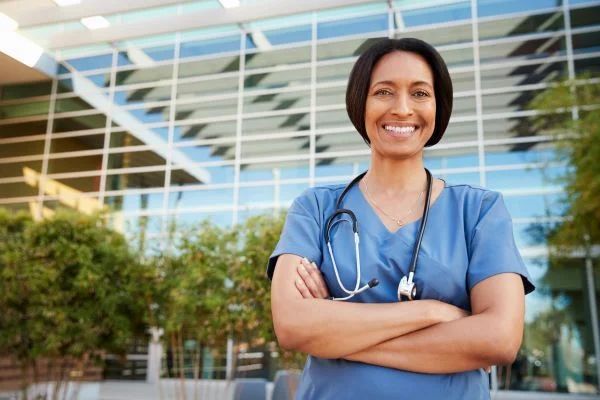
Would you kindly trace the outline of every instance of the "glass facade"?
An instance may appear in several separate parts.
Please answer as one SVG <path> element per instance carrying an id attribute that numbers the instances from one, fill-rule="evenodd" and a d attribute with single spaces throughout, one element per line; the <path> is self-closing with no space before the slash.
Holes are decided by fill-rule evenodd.
<path id="1" fill-rule="evenodd" d="M 435 45 L 447 62 L 455 85 L 454 109 L 448 130 L 441 143 L 425 152 L 425 162 L 434 174 L 450 182 L 480 185 L 502 192 L 514 222 L 515 237 L 539 290 L 527 298 L 526 332 L 520 356 L 512 366 L 499 366 L 492 381 L 493 389 L 581 393 L 598 393 L 598 322 L 595 312 L 600 276 L 594 273 L 599 260 L 574 259 L 563 265 L 549 264 L 545 240 L 532 234 L 532 224 L 546 226 L 562 221 L 561 188 L 556 179 L 566 168 L 555 156 L 552 129 L 532 125 L 529 118 L 537 113 L 528 107 L 529 100 L 559 79 L 581 75 L 600 76 L 600 1 L 550 1 L 482 0 L 474 1 L 375 1 L 364 5 L 183 32 L 75 49 L 58 49 L 54 55 L 61 62 L 54 79 L 0 86 L 0 207 L 43 214 L 64 206 L 86 212 L 109 205 L 114 226 L 129 234 L 144 233 L 148 250 L 167 247 L 171 224 L 193 223 L 208 218 L 223 226 L 233 226 L 249 216 L 287 207 L 306 187 L 346 182 L 369 165 L 369 150 L 346 117 L 344 97 L 349 72 L 360 52 L 382 37 L 417 37 Z M 113 25 L 220 7 L 216 0 L 195 2 L 110 16 Z M 48 32 L 84 29 L 74 22 L 22 30 L 24 35 L 42 43 Z"/>

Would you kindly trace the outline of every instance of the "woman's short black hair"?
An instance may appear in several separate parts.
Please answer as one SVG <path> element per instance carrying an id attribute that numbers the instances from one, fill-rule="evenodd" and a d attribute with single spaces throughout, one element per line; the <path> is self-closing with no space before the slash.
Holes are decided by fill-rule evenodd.
<path id="1" fill-rule="evenodd" d="M 401 39 L 383 39 L 377 42 L 365 51 L 357 60 L 350 74 L 346 95 L 346 109 L 351 121 L 366 143 L 370 145 L 365 126 L 365 107 L 373 70 L 378 61 L 385 55 L 394 51 L 402 51 L 415 53 L 423 57 L 430 67 L 433 73 L 436 104 L 435 128 L 431 137 L 424 146 L 432 146 L 439 142 L 447 127 L 451 114 L 453 102 L 453 91 L 452 82 L 446 64 L 438 52 L 430 44 L 415 38 L 403 38 Z"/>

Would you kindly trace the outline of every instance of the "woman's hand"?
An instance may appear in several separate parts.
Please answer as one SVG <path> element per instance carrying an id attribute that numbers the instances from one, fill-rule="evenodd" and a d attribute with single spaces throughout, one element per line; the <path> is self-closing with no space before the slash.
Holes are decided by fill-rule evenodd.
<path id="1" fill-rule="evenodd" d="M 296 268 L 297 276 L 295 280 L 295 286 L 301 294 L 304 299 L 311 299 L 315 298 L 326 299 L 330 297 L 326 284 L 320 271 L 314 262 L 311 263 L 308 259 L 302 258 Z"/>

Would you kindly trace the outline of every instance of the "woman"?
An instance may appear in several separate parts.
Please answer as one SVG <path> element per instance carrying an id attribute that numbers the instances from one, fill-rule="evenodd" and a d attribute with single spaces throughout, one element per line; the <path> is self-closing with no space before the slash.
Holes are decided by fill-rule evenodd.
<path id="1" fill-rule="evenodd" d="M 488 377 L 484 369 L 491 365 L 512 363 L 521 344 L 524 320 L 524 295 L 534 289 L 514 242 L 510 217 L 499 193 L 467 185 L 451 185 L 439 179 L 432 179 L 423 164 L 423 148 L 438 143 L 447 127 L 452 107 L 452 85 L 445 63 L 433 47 L 417 39 L 387 40 L 376 43 L 358 59 L 351 73 L 346 96 L 348 114 L 354 125 L 371 149 L 370 169 L 352 185 L 335 185 L 310 189 L 297 198 L 290 208 L 280 240 L 269 261 L 268 274 L 272 281 L 272 308 L 274 325 L 281 347 L 309 353 L 296 399 L 490 399 Z M 340 208 L 351 210 L 357 221 L 359 242 L 355 248 L 352 218 L 346 211 L 329 218 Z M 416 290 L 412 291 L 409 267 L 415 252 L 418 256 L 413 276 Z"/>

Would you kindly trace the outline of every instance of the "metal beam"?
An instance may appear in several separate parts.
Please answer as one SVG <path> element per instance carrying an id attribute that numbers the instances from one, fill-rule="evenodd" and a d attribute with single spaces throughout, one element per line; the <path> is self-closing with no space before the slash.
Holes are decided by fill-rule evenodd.
<path id="1" fill-rule="evenodd" d="M 82 3 L 66 7 L 59 7 L 49 0 L 46 5 L 40 7 L 39 1 L 21 0 L 17 1 L 10 1 L 5 4 L 0 3 L 0 10 L 15 19 L 19 24 L 20 28 L 27 28 L 35 26 L 46 25 L 79 20 L 80 18 L 97 15 L 108 15 L 128 12 L 138 10 L 184 3 L 191 0 L 130 0 L 126 1 L 118 0 L 88 1 L 83 1 Z M 31 7 L 24 7 L 21 3 L 29 2 Z"/>
<path id="2" fill-rule="evenodd" d="M 126 24 L 90 31 L 79 32 L 75 35 L 69 32 L 55 34 L 50 38 L 48 48 L 56 49 L 114 42 L 141 37 L 157 35 L 180 31 L 193 30 L 231 24 L 240 24 L 263 19 L 280 17 L 335 8 L 372 3 L 381 2 L 381 0 L 305 0 L 300 2 L 295 0 L 270 0 L 262 3 L 243 6 L 238 8 L 226 9 L 204 10 L 178 16 Z"/>

